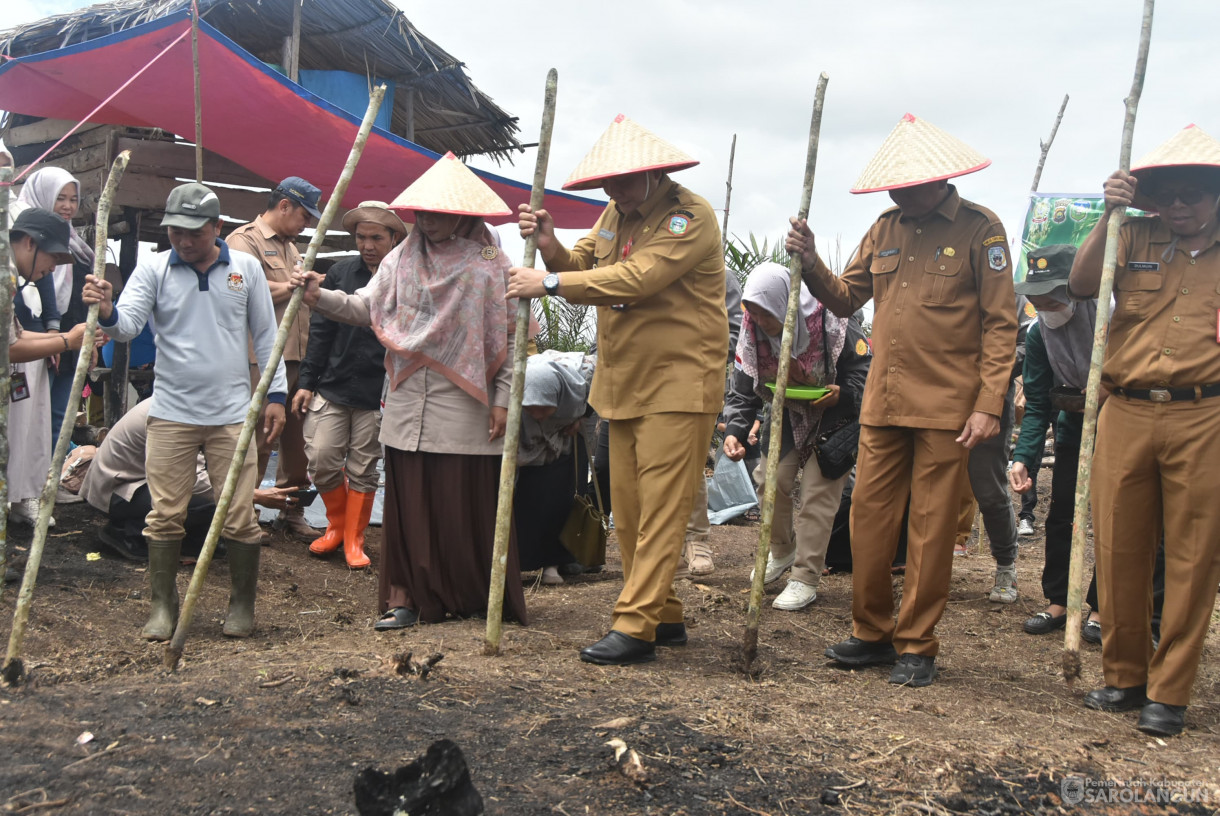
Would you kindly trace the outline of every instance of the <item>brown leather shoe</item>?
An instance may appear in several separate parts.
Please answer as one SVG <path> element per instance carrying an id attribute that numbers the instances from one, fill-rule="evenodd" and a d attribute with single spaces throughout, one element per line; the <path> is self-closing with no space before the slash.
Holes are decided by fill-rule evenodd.
<path id="1" fill-rule="evenodd" d="M 281 510 L 274 527 L 283 530 L 298 538 L 312 540 L 318 537 L 318 530 L 309 525 L 305 519 L 303 511 L 300 507 Z"/>

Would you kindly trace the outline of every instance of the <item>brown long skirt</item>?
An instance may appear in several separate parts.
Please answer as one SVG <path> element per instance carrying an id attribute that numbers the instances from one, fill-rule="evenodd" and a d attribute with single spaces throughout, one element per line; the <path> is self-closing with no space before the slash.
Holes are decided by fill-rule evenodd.
<path id="1" fill-rule="evenodd" d="M 408 452 L 386 447 L 385 454 L 386 495 L 379 591 L 379 611 L 403 606 L 415 610 L 423 622 L 441 622 L 448 616 L 486 616 L 489 593 L 501 457 L 493 456 Z M 527 623 L 515 536 L 509 538 L 503 618 Z"/>

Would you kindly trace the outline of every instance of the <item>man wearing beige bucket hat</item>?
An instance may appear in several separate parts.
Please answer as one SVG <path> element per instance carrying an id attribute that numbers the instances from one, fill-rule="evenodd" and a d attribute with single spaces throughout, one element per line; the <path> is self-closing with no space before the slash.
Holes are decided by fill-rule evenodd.
<path id="1" fill-rule="evenodd" d="M 311 316 L 308 348 L 300 366 L 298 388 L 291 405 L 293 413 L 304 417 L 303 433 L 310 478 L 325 503 L 328 524 L 324 534 L 309 545 L 311 554 L 326 555 L 343 547 L 347 567 L 360 570 L 371 563 L 364 552 L 364 532 L 370 520 L 379 479 L 377 465 L 382 453 L 379 438 L 385 350 L 371 328 L 341 324 L 317 312 Z M 341 226 L 354 236 L 359 255 L 341 260 L 328 270 L 322 288 L 351 294 L 367 285 L 388 253 L 407 236 L 406 224 L 381 201 L 368 201 L 344 214 Z"/>
<path id="2" fill-rule="evenodd" d="M 682 645 L 687 639 L 682 607 L 672 586 L 716 417 L 723 403 L 728 321 L 725 306 L 725 275 L 720 232 L 710 204 L 670 179 L 666 173 L 694 166 L 697 161 L 620 114 L 568 178 L 564 189 L 603 189 L 612 200 L 589 234 L 568 250 L 557 241 L 549 213 L 522 205 L 519 223 L 523 237 L 538 232 L 538 247 L 548 271 L 513 267 L 508 294 L 520 297 L 561 296 L 572 302 L 598 305 L 598 366 L 588 401 L 609 424 L 612 503 L 625 582 L 614 609 L 611 632 L 581 652 L 582 661 L 619 666 L 655 659 L 655 645 Z"/>
<path id="3" fill-rule="evenodd" d="M 1109 712 L 1141 707 L 1138 728 L 1154 735 L 1180 734 L 1220 583 L 1220 506 L 1215 499 L 1215 465 L 1220 455 L 1220 143 L 1192 124 L 1132 165 L 1131 173 L 1116 171 L 1104 184 L 1106 212 L 1077 253 L 1068 284 L 1074 298 L 1094 297 L 1099 287 L 1108 221 L 1112 211 L 1132 205 L 1157 214 L 1125 221 L 1120 232 L 1114 286 L 1116 305 L 1109 332 L 1101 385 L 1112 394 L 1100 410 L 1092 472 L 1093 513 L 1102 633 L 1104 687 L 1088 693 L 1085 705 Z M 1153 562 L 1164 531 L 1165 587 L 1159 646 L 1152 650 L 1151 627 Z"/>
<path id="4" fill-rule="evenodd" d="M 906 113 L 867 166 L 852 193 L 887 191 L 898 206 L 885 211 L 865 236 L 843 275 L 837 278 L 818 256 L 807 224 L 793 218 L 786 248 L 801 257 L 805 285 L 835 313 L 847 317 L 871 298 L 875 303 L 872 343 L 875 356 L 863 397 L 857 476 L 850 521 L 853 558 L 853 635 L 825 651 L 827 656 L 844 665 L 896 664 L 889 682 L 923 687 L 934 681 L 939 643 L 933 631 L 947 603 L 960 490 L 965 481 L 970 449 L 997 434 L 1015 356 L 1017 319 L 1007 238 L 999 219 L 989 210 L 962 198 L 947 179 L 984 169 L 991 161 L 932 124 Z M 908 561 L 896 624 L 893 615 L 891 566 L 909 496 Z"/>

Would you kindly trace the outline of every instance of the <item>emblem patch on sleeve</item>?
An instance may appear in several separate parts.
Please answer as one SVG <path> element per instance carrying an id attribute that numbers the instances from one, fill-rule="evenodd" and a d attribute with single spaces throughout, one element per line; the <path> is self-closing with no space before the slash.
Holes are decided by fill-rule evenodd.
<path id="1" fill-rule="evenodd" d="M 1027 317 L 1032 319 L 1037 317 L 1037 313 L 1036 309 L 1033 304 L 1027 301 L 1024 307 L 1024 312 Z"/>
<path id="2" fill-rule="evenodd" d="M 855 351 L 858 356 L 868 356 L 869 350 L 867 343 L 864 339 L 858 339 L 855 347 Z"/>
<path id="3" fill-rule="evenodd" d="M 239 272 L 230 272 L 227 277 L 227 285 L 230 290 L 235 291 L 241 291 L 244 287 L 244 280 L 242 274 Z"/>
<path id="4" fill-rule="evenodd" d="M 990 246 L 987 251 L 989 267 L 996 271 L 1002 271 L 1006 269 L 1008 265 L 1007 254 L 1004 246 Z"/>
<path id="5" fill-rule="evenodd" d="M 688 217 L 680 215 L 673 215 L 670 219 L 667 227 L 669 232 L 676 236 L 684 235 L 689 226 L 690 220 Z"/>

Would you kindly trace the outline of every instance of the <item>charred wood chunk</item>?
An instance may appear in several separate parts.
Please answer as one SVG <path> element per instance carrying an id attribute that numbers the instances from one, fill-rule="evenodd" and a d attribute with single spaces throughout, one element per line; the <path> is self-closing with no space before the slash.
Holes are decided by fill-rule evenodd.
<path id="1" fill-rule="evenodd" d="M 423 757 L 388 774 L 370 767 L 358 773 L 354 783 L 356 806 L 360 816 L 393 816 L 398 813 L 413 816 L 482 816 L 484 809 L 481 796 L 474 787 L 461 750 L 450 740 L 442 739 L 432 744 Z"/>

